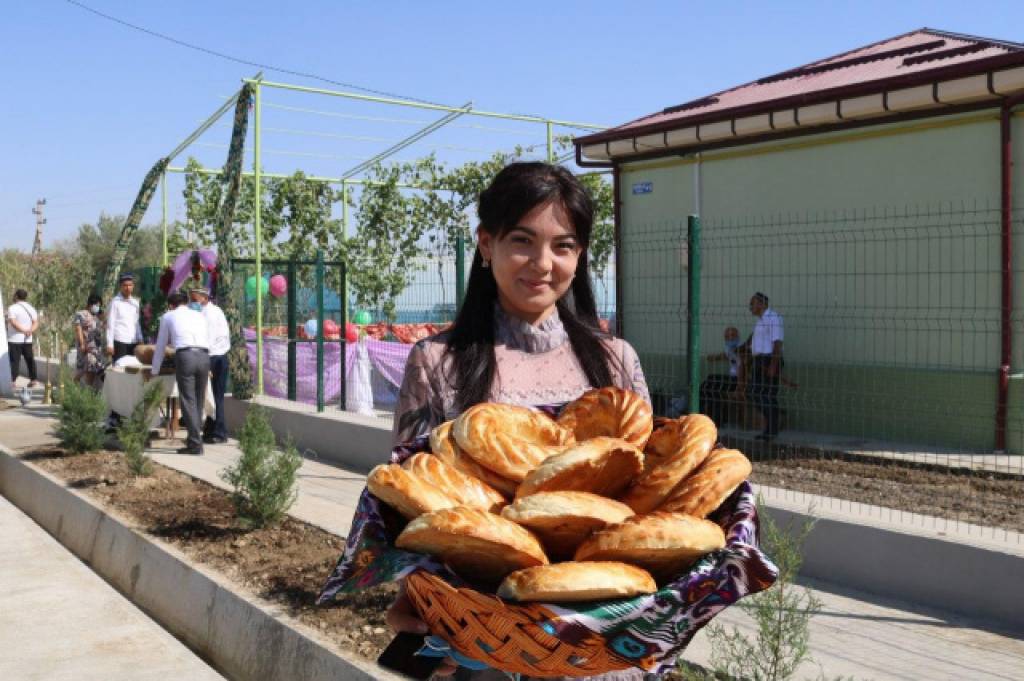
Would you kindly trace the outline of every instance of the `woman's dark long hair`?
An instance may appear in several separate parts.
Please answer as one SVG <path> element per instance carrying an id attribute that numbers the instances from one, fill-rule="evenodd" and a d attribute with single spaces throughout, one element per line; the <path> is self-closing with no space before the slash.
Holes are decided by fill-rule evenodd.
<path id="1" fill-rule="evenodd" d="M 615 361 L 602 339 L 607 337 L 600 329 L 589 273 L 588 249 L 593 221 L 593 205 L 589 193 L 571 172 L 560 166 L 537 162 L 511 164 L 503 169 L 480 195 L 478 208 L 479 228 L 497 239 L 503 238 L 528 213 L 537 206 L 555 200 L 564 207 L 572 222 L 581 251 L 570 290 L 555 304 L 572 348 L 590 384 L 596 388 L 612 385 L 611 362 Z M 487 399 L 496 373 L 494 308 L 498 300 L 498 287 L 491 270 L 484 268 L 479 248 L 473 258 L 465 297 L 447 340 L 446 355 L 452 362 L 449 377 L 456 395 L 456 407 L 461 411 Z"/>

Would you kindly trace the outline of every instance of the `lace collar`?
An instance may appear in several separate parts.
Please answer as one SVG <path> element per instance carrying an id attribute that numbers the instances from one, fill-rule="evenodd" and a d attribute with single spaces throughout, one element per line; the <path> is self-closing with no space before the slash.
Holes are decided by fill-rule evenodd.
<path id="1" fill-rule="evenodd" d="M 550 351 L 562 345 L 568 338 L 567 334 L 561 321 L 557 309 L 546 319 L 538 325 L 534 326 L 507 313 L 499 304 L 495 304 L 495 340 L 497 344 L 504 344 L 509 348 L 523 351 L 529 353 L 541 353 Z"/>

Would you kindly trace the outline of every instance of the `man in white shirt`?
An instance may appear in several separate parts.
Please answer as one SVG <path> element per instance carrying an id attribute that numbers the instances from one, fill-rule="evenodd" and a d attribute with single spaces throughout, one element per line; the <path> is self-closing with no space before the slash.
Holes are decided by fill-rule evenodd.
<path id="1" fill-rule="evenodd" d="M 188 308 L 185 294 L 176 292 L 168 296 L 168 311 L 161 318 L 153 357 L 152 374 L 159 374 L 164 356 L 165 348 L 169 345 L 175 349 L 175 372 L 183 421 L 188 433 L 185 446 L 176 451 L 182 454 L 203 454 L 201 435 L 202 411 L 210 368 L 209 345 L 206 321 L 201 312 Z"/>
<path id="2" fill-rule="evenodd" d="M 752 354 L 751 378 L 749 388 L 752 399 L 758 406 L 764 418 L 764 430 L 756 438 L 767 441 L 775 438 L 779 429 L 778 393 L 783 356 L 783 347 L 784 333 L 782 316 L 769 307 L 769 299 L 765 294 L 758 292 L 752 296 L 749 305 L 751 313 L 758 317 L 753 332 L 745 344 Z"/>
<path id="3" fill-rule="evenodd" d="M 142 341 L 142 335 L 140 321 L 140 303 L 138 299 L 132 297 L 134 286 L 134 276 L 130 274 L 122 274 L 119 278 L 120 293 L 112 299 L 107 312 L 107 354 L 112 357 L 111 361 L 115 362 L 123 356 L 134 354 L 136 345 Z"/>
<path id="4" fill-rule="evenodd" d="M 10 360 L 12 385 L 17 378 L 19 371 L 21 357 L 25 357 L 30 381 L 28 387 L 34 387 L 38 385 L 36 368 L 33 350 L 33 334 L 38 329 L 39 317 L 38 313 L 32 305 L 27 302 L 27 291 L 23 289 L 17 289 L 14 294 L 13 303 L 7 310 L 6 316 L 8 339 L 8 349 Z"/>
<path id="5" fill-rule="evenodd" d="M 193 304 L 199 304 L 203 315 L 207 322 L 208 328 L 211 380 L 210 386 L 212 390 L 216 407 L 215 417 L 211 419 L 208 414 L 204 427 L 203 442 L 213 444 L 227 442 L 227 434 L 224 413 L 224 397 L 226 389 L 228 373 L 227 353 L 230 349 L 230 333 L 227 321 L 220 307 L 210 301 L 210 291 L 202 286 L 190 289 L 190 297 Z"/>

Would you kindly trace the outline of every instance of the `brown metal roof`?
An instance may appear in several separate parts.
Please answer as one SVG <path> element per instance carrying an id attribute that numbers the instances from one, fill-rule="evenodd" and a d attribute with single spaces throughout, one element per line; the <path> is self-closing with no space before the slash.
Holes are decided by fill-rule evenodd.
<path id="1" fill-rule="evenodd" d="M 611 129 L 576 139 L 579 146 L 728 119 L 741 113 L 747 115 L 766 112 L 791 103 L 809 104 L 838 97 L 875 93 L 894 85 L 907 86 L 930 81 L 937 77 L 959 77 L 983 72 L 994 67 L 1024 63 L 1024 44 L 964 35 L 924 28 L 776 74 L 655 113 Z"/>

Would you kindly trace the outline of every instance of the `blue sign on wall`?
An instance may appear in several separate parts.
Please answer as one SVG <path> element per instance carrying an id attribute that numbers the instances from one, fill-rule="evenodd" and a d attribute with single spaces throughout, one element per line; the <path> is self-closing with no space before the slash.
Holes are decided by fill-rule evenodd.
<path id="1" fill-rule="evenodd" d="M 644 182 L 637 182 L 632 185 L 632 192 L 634 195 L 643 194 L 648 194 L 653 192 L 653 182 L 649 181 Z"/>

